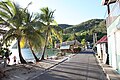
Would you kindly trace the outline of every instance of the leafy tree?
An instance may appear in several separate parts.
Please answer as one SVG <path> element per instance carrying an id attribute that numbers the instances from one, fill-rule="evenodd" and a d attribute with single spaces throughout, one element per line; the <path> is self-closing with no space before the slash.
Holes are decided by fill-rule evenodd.
<path id="1" fill-rule="evenodd" d="M 75 40 L 77 39 L 77 35 L 74 33 L 75 34 L 71 34 L 71 35 L 68 39 L 68 41 Z"/>
<path id="2" fill-rule="evenodd" d="M 86 44 L 86 40 L 84 39 L 82 39 L 81 43 L 85 49 Z"/>
<path id="3" fill-rule="evenodd" d="M 63 34 L 63 42 L 67 41 L 70 36 L 69 34 Z"/>

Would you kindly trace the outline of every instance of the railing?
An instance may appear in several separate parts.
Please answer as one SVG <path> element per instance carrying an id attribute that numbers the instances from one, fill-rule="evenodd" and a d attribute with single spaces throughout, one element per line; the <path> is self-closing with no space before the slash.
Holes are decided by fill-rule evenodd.
<path id="1" fill-rule="evenodd" d="M 118 0 L 115 4 L 110 12 L 110 13 L 107 18 L 106 21 L 106 26 L 109 27 L 116 19 L 120 14 L 120 0 Z"/>

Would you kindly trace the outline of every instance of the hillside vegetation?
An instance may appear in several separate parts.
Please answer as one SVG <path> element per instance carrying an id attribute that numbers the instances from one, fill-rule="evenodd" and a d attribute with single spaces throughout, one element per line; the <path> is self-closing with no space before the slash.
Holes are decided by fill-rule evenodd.
<path id="1" fill-rule="evenodd" d="M 59 24 L 57 25 L 63 29 L 65 29 L 74 25 L 64 24 Z"/>
<path id="2" fill-rule="evenodd" d="M 81 42 L 82 39 L 86 39 L 84 40 L 88 41 L 92 43 L 93 39 L 93 34 L 96 33 L 97 33 L 97 39 L 99 40 L 102 36 L 107 34 L 107 32 L 105 24 L 105 20 L 103 19 L 92 19 L 81 23 L 77 25 L 70 25 L 72 26 L 68 25 L 66 27 L 64 23 L 62 26 L 59 27 L 63 28 L 63 34 L 64 32 L 63 37 L 63 41 L 67 41 L 76 39 Z"/>

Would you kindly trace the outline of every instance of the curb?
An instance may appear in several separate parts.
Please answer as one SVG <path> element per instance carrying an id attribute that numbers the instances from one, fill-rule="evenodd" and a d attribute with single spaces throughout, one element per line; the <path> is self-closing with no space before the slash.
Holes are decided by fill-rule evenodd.
<path id="1" fill-rule="evenodd" d="M 46 69 L 41 73 L 40 74 L 33 77 L 33 76 L 28 78 L 28 79 L 25 80 L 32 80 L 37 77 L 41 75 L 42 75 L 47 72 L 54 67 L 64 62 L 70 58 L 76 55 L 71 55 L 73 56 L 67 57 L 61 61 L 48 68 Z"/>
<path id="2" fill-rule="evenodd" d="M 58 65 L 63 62 L 67 60 L 68 60 L 68 56 L 67 58 L 57 63 L 50 67 L 44 70 L 46 71 L 56 66 L 57 65 Z"/>
<path id="3" fill-rule="evenodd" d="M 76 56 L 74 55 L 76 54 L 72 55 L 68 57 L 67 57 L 61 61 L 48 68 L 44 70 L 46 71 L 58 65 L 59 65 L 59 64 L 64 62 L 70 58 L 73 58 L 71 57 Z"/>
<path id="4" fill-rule="evenodd" d="M 110 80 L 110 78 L 108 74 L 106 72 L 99 59 L 95 54 L 95 56 L 98 62 L 104 73 L 107 79 L 108 80 Z"/>

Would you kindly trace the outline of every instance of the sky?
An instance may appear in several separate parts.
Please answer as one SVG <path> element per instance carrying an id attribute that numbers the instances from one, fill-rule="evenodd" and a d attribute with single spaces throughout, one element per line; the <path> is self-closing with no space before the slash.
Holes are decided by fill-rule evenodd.
<path id="1" fill-rule="evenodd" d="M 28 9 L 29 9 L 30 12 L 40 12 L 40 8 L 45 7 L 47 7 L 51 9 L 52 10 L 56 10 L 54 14 L 55 20 L 56 20 L 58 24 L 68 24 L 73 25 L 80 24 L 82 22 L 92 19 L 105 19 L 106 17 L 105 15 L 107 10 L 106 6 L 102 6 L 101 1 L 101 0 L 12 0 L 18 3 L 21 7 L 26 7 L 28 3 L 30 3 L 32 1 L 32 5 L 30 5 Z"/>

